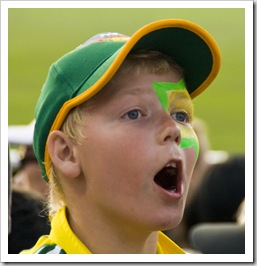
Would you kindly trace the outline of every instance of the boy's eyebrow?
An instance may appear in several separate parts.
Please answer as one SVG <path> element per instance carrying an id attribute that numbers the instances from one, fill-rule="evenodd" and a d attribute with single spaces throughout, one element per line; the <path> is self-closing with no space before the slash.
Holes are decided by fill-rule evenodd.
<path id="1" fill-rule="evenodd" d="M 178 105 L 182 108 L 184 108 L 188 110 L 193 112 L 194 108 L 193 102 L 188 94 L 187 96 L 186 93 L 186 89 L 184 90 L 178 90 L 170 91 L 174 96 L 171 102 L 170 101 L 172 99 L 169 99 L 169 101 L 167 108 L 169 109 L 173 105 L 177 106 Z M 124 95 L 140 95 L 147 94 L 153 91 L 156 91 L 152 88 L 154 87 L 137 87 L 133 88 L 128 89 L 130 90 L 125 90 L 123 91 Z M 166 98 L 169 98 L 169 96 L 167 95 L 168 97 Z"/>

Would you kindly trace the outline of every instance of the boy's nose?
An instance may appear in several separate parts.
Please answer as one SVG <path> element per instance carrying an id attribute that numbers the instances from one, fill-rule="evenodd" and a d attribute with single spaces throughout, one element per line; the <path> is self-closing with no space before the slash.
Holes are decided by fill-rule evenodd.
<path id="1" fill-rule="evenodd" d="M 181 130 L 178 124 L 170 115 L 165 112 L 161 121 L 161 126 L 160 124 L 161 129 L 159 135 L 159 140 L 160 144 L 165 144 L 169 142 L 174 142 L 178 145 L 180 144 L 181 140 Z"/>

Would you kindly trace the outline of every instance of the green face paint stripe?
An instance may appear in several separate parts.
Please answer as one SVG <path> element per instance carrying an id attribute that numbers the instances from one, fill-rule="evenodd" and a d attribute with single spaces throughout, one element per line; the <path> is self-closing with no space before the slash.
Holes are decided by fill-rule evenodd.
<path id="1" fill-rule="evenodd" d="M 168 97 L 167 97 L 168 95 L 166 91 L 165 90 L 164 91 L 162 87 L 161 89 L 159 88 L 155 89 L 155 86 L 154 89 L 160 101 L 163 108 L 164 109 L 167 111 L 168 111 Z"/>
<path id="2" fill-rule="evenodd" d="M 167 111 L 168 111 L 168 92 L 173 90 L 175 91 L 180 90 L 184 90 L 186 89 L 185 84 L 183 79 L 182 79 L 176 83 L 166 82 L 153 82 L 153 88 L 159 99 L 161 103 L 163 108 Z"/>
<path id="3" fill-rule="evenodd" d="M 197 140 L 194 138 L 182 138 L 179 146 L 181 148 L 191 148 L 193 147 L 195 149 L 197 157 L 198 157 L 199 153 L 199 146 Z"/>

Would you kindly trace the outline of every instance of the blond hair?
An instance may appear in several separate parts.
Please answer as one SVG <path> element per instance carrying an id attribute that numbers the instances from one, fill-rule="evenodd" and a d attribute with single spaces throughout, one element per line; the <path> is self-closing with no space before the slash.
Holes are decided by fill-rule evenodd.
<path id="1" fill-rule="evenodd" d="M 183 70 L 174 60 L 159 52 L 150 50 L 141 50 L 136 52 L 130 53 L 124 61 L 117 73 L 114 75 L 120 75 L 126 73 L 134 74 L 139 75 L 145 70 L 149 73 L 159 74 L 166 73 L 170 71 L 174 71 L 183 77 Z M 83 138 L 82 130 L 82 126 L 86 119 L 85 118 L 87 108 L 90 104 L 91 99 L 84 104 L 78 106 L 71 110 L 67 116 L 62 126 L 61 130 L 74 141 L 74 143 L 79 144 L 79 139 Z M 50 216 L 54 216 L 59 209 L 67 205 L 65 195 L 63 190 L 59 179 L 55 172 L 54 165 L 50 161 L 50 171 L 49 182 L 50 186 L 49 201 L 48 207 Z"/>

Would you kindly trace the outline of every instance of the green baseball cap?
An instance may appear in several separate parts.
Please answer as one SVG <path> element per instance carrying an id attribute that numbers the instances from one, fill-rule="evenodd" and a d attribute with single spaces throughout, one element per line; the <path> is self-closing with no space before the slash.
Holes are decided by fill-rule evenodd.
<path id="1" fill-rule="evenodd" d="M 187 85 L 187 89 L 191 97 L 194 98 L 207 88 L 215 78 L 220 68 L 221 61 L 221 57 L 219 48 L 212 36 L 205 30 L 196 24 L 186 20 L 176 19 L 158 20 L 141 28 L 130 37 L 119 33 L 111 33 L 111 32 L 99 34 L 90 39 L 86 42 L 62 57 L 50 67 L 47 77 L 36 106 L 35 115 L 35 124 L 33 144 L 35 154 L 40 165 L 44 179 L 48 182 L 49 174 L 49 168 L 46 162 L 50 161 L 47 145 L 47 138 L 52 131 L 60 129 L 64 120 L 71 109 L 77 106 L 91 98 L 105 86 L 115 74 L 126 57 L 129 52 L 141 49 L 150 49 L 159 51 L 173 58 L 185 71 L 185 81 Z"/>

